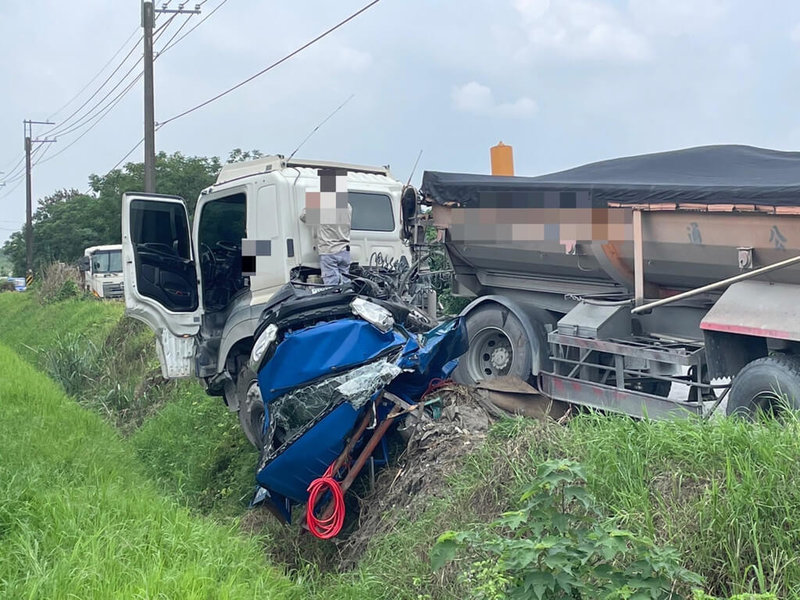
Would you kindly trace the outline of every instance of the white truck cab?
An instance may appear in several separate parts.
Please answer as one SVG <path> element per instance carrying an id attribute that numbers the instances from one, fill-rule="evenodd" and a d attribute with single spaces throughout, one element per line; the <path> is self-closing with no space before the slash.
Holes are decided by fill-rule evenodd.
<path id="1" fill-rule="evenodd" d="M 118 299 L 123 297 L 124 280 L 122 269 L 122 245 L 104 245 L 85 248 L 84 256 L 80 263 L 80 268 L 83 273 L 83 284 L 84 290 L 100 298 Z"/>
<path id="2" fill-rule="evenodd" d="M 145 322 L 155 331 L 163 376 L 169 378 L 196 376 L 203 380 L 210 395 L 224 395 L 229 408 L 236 411 L 248 392 L 239 381 L 246 366 L 258 320 L 269 297 L 293 277 L 304 278 L 319 272 L 319 261 L 311 228 L 299 220 L 307 192 L 320 191 L 319 168 L 346 171 L 348 198 L 352 208 L 351 241 L 351 262 L 365 264 L 378 252 L 385 259 L 411 258 L 401 236 L 400 199 L 404 184 L 393 178 L 387 168 L 301 160 L 288 161 L 277 155 L 256 160 L 225 165 L 214 184 L 203 191 L 198 199 L 191 232 L 186 206 L 181 198 L 141 193 L 124 193 L 122 211 L 123 266 L 126 282 L 125 288 L 126 314 Z M 242 274 L 242 240 L 255 241 L 261 255 L 255 275 Z"/>

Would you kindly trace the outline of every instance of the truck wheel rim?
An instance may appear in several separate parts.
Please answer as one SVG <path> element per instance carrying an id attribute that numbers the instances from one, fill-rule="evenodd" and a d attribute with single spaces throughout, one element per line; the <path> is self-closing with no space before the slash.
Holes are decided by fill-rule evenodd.
<path id="1" fill-rule="evenodd" d="M 513 350 L 510 339 L 502 329 L 494 327 L 488 327 L 479 331 L 470 341 L 470 348 L 467 359 L 467 367 L 470 377 L 476 381 L 489 378 L 505 376 L 510 372 L 514 358 Z"/>
<path id="2" fill-rule="evenodd" d="M 263 402 L 259 386 L 255 379 L 249 387 L 247 391 L 248 410 L 249 418 L 253 432 L 257 434 L 259 438 L 263 435 L 263 430 L 265 414 L 263 408 Z"/>

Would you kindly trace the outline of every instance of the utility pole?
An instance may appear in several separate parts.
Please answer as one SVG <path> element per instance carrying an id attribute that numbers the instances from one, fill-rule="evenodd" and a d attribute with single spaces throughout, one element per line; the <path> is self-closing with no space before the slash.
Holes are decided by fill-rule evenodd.
<path id="1" fill-rule="evenodd" d="M 153 72 L 153 40 L 154 10 L 152 2 L 146 0 L 142 5 L 142 26 L 144 30 L 143 38 L 144 42 L 144 192 L 149 193 L 155 192 L 155 130 L 154 107 Z"/>
<path id="2" fill-rule="evenodd" d="M 55 139 L 32 139 L 32 127 L 34 124 L 49 125 L 56 125 L 49 121 L 41 121 L 23 120 L 24 128 L 26 175 L 26 265 L 28 274 L 32 274 L 33 264 L 33 241 L 32 218 L 32 187 L 31 172 L 32 168 L 31 159 L 32 145 L 35 143 L 52 143 L 56 141 Z"/>
<path id="3" fill-rule="evenodd" d="M 189 14 L 200 14 L 200 4 L 195 5 L 194 9 L 184 9 L 185 3 L 180 3 L 177 9 L 168 9 L 168 1 L 159 9 L 155 9 L 152 0 L 142 0 L 142 19 L 144 50 L 143 54 L 144 58 L 144 192 L 153 193 L 156 187 L 155 174 L 155 131 L 153 71 L 153 31 L 156 13 Z"/>

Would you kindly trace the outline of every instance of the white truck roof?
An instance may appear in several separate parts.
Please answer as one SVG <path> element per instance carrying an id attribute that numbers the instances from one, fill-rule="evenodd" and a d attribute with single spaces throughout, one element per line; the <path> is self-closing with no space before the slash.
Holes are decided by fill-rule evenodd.
<path id="1" fill-rule="evenodd" d="M 306 169 L 334 168 L 345 169 L 350 172 L 378 175 L 390 178 L 392 177 L 388 167 L 377 167 L 325 161 L 298 159 L 286 160 L 282 155 L 272 155 L 254 160 L 227 164 L 223 166 L 214 185 L 218 185 L 256 175 L 282 170 L 287 168 Z"/>
<path id="2" fill-rule="evenodd" d="M 121 250 L 123 246 L 120 244 L 113 245 L 101 245 L 90 247 L 85 249 L 84 255 L 87 256 L 94 252 L 98 251 L 102 251 Z"/>

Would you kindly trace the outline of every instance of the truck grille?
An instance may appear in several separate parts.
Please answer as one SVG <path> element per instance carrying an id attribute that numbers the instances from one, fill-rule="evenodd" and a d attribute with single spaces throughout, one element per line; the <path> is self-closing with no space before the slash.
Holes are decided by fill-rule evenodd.
<path id="1" fill-rule="evenodd" d="M 123 298 L 123 283 L 103 283 L 103 298 Z"/>

